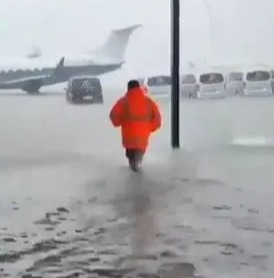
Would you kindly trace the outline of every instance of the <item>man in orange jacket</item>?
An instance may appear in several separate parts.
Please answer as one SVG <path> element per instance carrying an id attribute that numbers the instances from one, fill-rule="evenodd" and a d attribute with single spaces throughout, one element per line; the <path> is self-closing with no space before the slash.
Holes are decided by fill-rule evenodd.
<path id="1" fill-rule="evenodd" d="M 150 135 L 161 127 L 161 116 L 157 104 L 147 95 L 144 92 L 137 80 L 132 80 L 128 82 L 128 90 L 126 94 L 118 100 L 112 108 L 109 117 L 114 127 L 121 127 L 122 140 L 122 144 L 126 151 L 126 157 L 128 158 L 130 167 L 134 170 L 137 170 L 139 165 L 140 164 L 148 146 Z"/>

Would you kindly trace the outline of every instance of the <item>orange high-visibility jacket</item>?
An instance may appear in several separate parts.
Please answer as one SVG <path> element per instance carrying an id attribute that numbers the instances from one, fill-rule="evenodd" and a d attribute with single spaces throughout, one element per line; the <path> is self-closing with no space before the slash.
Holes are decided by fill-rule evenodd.
<path id="1" fill-rule="evenodd" d="M 122 144 L 124 148 L 139 149 L 145 151 L 148 145 L 149 141 L 150 134 L 155 131 L 161 127 L 161 116 L 157 104 L 150 98 L 144 94 L 143 88 L 135 88 L 128 91 L 125 96 L 119 99 L 115 104 L 111 110 L 110 115 L 110 119 L 112 123 L 115 127 L 121 127 L 122 140 Z"/>

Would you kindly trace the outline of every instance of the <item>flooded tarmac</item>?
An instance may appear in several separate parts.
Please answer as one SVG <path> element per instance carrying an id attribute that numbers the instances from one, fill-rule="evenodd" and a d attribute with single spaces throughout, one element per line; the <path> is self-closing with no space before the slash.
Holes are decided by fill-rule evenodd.
<path id="1" fill-rule="evenodd" d="M 1 188 L 0 219 L 0 277 L 101 277 L 108 278 L 115 277 L 214 278 L 271 277 L 274 270 L 274 208 L 273 204 L 274 188 L 274 153 L 271 138 L 274 128 L 274 102 L 271 98 L 261 99 L 202 101 L 183 102 L 181 106 L 181 120 L 182 150 L 172 153 L 169 146 L 170 126 L 169 101 L 161 100 L 160 104 L 164 118 L 164 127 L 152 140 L 152 144 L 144 163 L 142 172 L 136 174 L 129 171 L 120 146 L 119 132 L 111 127 L 108 116 L 112 101 L 108 101 L 103 105 L 80 106 L 67 104 L 64 96 L 11 96 L 3 95 L 0 104 L 0 144 L 1 148 L 0 167 Z M 267 138 L 265 145 L 245 145 L 249 139 Z"/>

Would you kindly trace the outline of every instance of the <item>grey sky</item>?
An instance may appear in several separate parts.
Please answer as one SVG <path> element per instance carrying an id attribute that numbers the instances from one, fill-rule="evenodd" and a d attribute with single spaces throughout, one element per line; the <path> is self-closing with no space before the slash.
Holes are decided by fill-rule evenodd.
<path id="1" fill-rule="evenodd" d="M 169 70 L 170 0 L 164 0 L 14 0 L 0 0 L 0 16 L 1 20 L 0 33 L 1 44 L 0 49 L 0 57 L 25 55 L 32 45 L 39 45 L 44 55 L 85 52 L 99 45 L 106 37 L 110 29 L 138 23 L 144 24 L 144 28 L 137 31 L 131 39 L 127 53 L 127 64 L 124 70 L 132 73 L 152 70 L 163 71 Z M 181 0 L 181 49 L 182 61 L 201 61 L 205 59 L 214 59 L 218 61 L 231 61 L 250 60 L 274 63 L 274 0 Z M 211 44 L 211 56 L 208 48 Z M 205 4 L 208 3 L 209 10 Z"/>

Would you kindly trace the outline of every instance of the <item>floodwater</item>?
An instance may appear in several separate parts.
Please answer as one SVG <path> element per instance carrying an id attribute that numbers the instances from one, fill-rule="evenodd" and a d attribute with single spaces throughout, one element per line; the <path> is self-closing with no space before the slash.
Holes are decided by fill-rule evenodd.
<path id="1" fill-rule="evenodd" d="M 273 276 L 274 266 L 274 170 L 273 134 L 274 128 L 274 100 L 270 98 L 258 99 L 197 100 L 181 102 L 181 151 L 171 152 L 170 147 L 170 102 L 163 99 L 159 101 L 164 121 L 163 129 L 154 136 L 141 173 L 131 173 L 128 168 L 120 144 L 119 131 L 112 128 L 108 119 L 108 113 L 114 99 L 107 98 L 105 105 L 73 105 L 66 103 L 64 94 L 52 95 L 30 96 L 15 94 L 2 94 L 0 98 L 0 182 L 0 277 L 154 277 L 177 278 L 182 277 L 221 278 L 264 278 Z"/>

